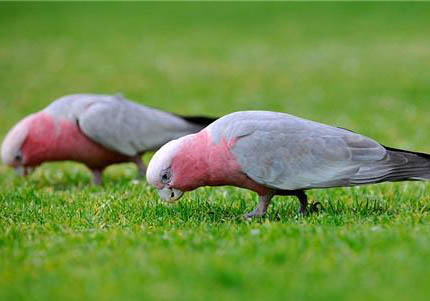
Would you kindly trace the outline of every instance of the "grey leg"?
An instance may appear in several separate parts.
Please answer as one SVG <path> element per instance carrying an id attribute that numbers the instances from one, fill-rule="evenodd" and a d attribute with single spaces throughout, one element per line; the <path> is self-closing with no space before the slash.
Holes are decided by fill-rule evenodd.
<path id="1" fill-rule="evenodd" d="M 101 185 L 102 183 L 102 171 L 97 169 L 93 169 L 92 171 L 93 175 L 93 184 L 96 185 Z"/>
<path id="2" fill-rule="evenodd" d="M 143 162 L 141 156 L 144 154 L 139 154 L 139 155 L 135 157 L 133 161 L 137 165 L 138 169 L 138 177 L 144 179 L 145 179 L 146 175 L 147 167 Z"/>
<path id="3" fill-rule="evenodd" d="M 269 193 L 269 194 L 262 196 L 259 197 L 259 205 L 251 212 L 245 215 L 245 218 L 250 219 L 254 217 L 261 217 L 265 215 L 267 211 L 267 209 L 269 205 L 271 200 L 274 195 L 273 193 Z"/>
<path id="4" fill-rule="evenodd" d="M 322 208 L 323 210 L 322 204 L 319 202 L 315 202 L 310 205 L 310 208 L 308 208 L 308 200 L 307 196 L 304 191 L 297 191 L 294 195 L 299 198 L 300 203 L 299 214 L 304 215 L 309 214 L 307 213 L 317 212 Z"/>
<path id="5" fill-rule="evenodd" d="M 24 176 L 28 176 L 30 175 L 34 172 L 35 168 L 33 167 L 24 167 Z"/>
<path id="6" fill-rule="evenodd" d="M 308 201 L 307 196 L 304 191 L 299 191 L 294 195 L 296 195 L 300 202 L 299 214 L 305 215 L 307 213 Z"/>

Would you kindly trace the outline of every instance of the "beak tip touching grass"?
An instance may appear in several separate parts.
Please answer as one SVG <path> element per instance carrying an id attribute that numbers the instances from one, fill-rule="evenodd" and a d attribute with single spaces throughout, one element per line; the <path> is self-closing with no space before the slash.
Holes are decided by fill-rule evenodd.
<path id="1" fill-rule="evenodd" d="M 178 200 L 182 197 L 183 193 L 183 192 L 179 190 L 174 188 L 165 187 L 163 188 L 158 190 L 159 195 L 162 200 L 166 202 L 174 202 Z"/>

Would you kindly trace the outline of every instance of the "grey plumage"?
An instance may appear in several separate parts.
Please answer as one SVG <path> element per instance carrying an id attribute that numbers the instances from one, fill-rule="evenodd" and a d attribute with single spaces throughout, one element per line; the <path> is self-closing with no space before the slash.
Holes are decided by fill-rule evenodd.
<path id="1" fill-rule="evenodd" d="M 17 169 L 22 168 L 26 171 L 45 162 L 63 160 L 74 160 L 85 164 L 92 170 L 94 183 L 101 184 L 101 174 L 104 169 L 111 164 L 126 162 L 133 162 L 137 165 L 139 175 L 145 177 L 146 167 L 143 163 L 141 157 L 143 153 L 155 150 L 171 140 L 199 131 L 216 119 L 200 116 L 185 117 L 162 111 L 132 102 L 119 95 L 74 94 L 65 96 L 58 99 L 41 111 L 28 116 L 16 124 L 8 134 L 2 144 L 1 151 L 1 157 L 4 162 Z M 30 145 L 24 154 L 23 149 L 26 141 L 33 141 L 42 151 L 32 153 Z M 29 139 L 29 134 L 36 138 Z M 48 139 L 44 140 L 45 132 Z"/>
<path id="2" fill-rule="evenodd" d="M 389 181 L 416 180 L 430 180 L 430 155 L 385 147 L 372 139 L 348 130 L 327 125 L 282 113 L 263 111 L 244 111 L 226 115 L 211 124 L 199 134 L 187 136 L 170 142 L 161 148 L 151 160 L 147 174 L 149 183 L 157 187 L 162 198 L 169 202 L 178 200 L 184 192 L 206 185 L 212 186 L 231 185 L 252 190 L 259 194 L 259 205 L 251 212 L 245 218 L 264 216 L 274 195 L 296 196 L 300 202 L 299 214 L 308 213 L 308 199 L 305 191 L 309 189 L 359 185 Z M 194 147 L 199 154 L 193 154 Z M 310 207 L 315 208 L 317 202 Z M 197 167 L 192 162 L 198 162 Z"/>
<path id="3" fill-rule="evenodd" d="M 62 116 L 76 120 L 84 134 L 105 147 L 109 149 L 131 157 L 147 151 L 152 151 L 157 149 L 164 144 L 169 141 L 198 131 L 215 119 L 208 118 L 200 120 L 205 122 L 191 122 L 180 116 L 131 102 L 120 95 L 111 96 L 107 95 L 83 94 L 77 94 L 62 97 L 43 110 L 56 116 Z"/>
<path id="4" fill-rule="evenodd" d="M 217 144 L 224 138 L 227 142 L 235 141 L 232 151 L 245 174 L 258 183 L 279 191 L 291 191 L 342 186 L 349 186 L 390 181 L 430 179 L 430 159 L 429 155 L 387 148 L 372 139 L 347 130 L 330 126 L 282 113 L 259 111 L 245 111 L 227 115 L 208 127 Z"/>
<path id="5" fill-rule="evenodd" d="M 371 183 L 377 183 L 387 181 L 421 180 L 430 180 L 430 155 L 424 153 L 412 152 L 388 147 L 384 147 L 388 150 L 386 156 L 376 164 L 365 166 L 363 166 L 358 174 L 350 180 L 351 185 L 355 185 Z"/>

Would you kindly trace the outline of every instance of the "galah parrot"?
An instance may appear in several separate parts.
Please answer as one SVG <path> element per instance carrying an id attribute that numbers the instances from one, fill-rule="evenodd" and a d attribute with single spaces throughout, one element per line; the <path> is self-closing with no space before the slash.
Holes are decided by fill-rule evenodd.
<path id="1" fill-rule="evenodd" d="M 146 168 L 141 159 L 143 153 L 155 150 L 171 140 L 188 134 L 198 132 L 216 119 L 205 117 L 184 117 L 131 102 L 120 95 L 75 94 L 62 97 L 56 100 L 40 112 L 29 115 L 13 127 L 4 139 L 1 149 L 1 156 L 4 163 L 13 167 L 25 174 L 43 162 L 52 161 L 72 160 L 83 163 L 92 170 L 94 183 L 101 184 L 102 180 L 102 172 L 108 165 L 124 162 L 133 162 L 137 164 L 140 176 L 145 176 Z"/>
<path id="2" fill-rule="evenodd" d="M 259 206 L 245 217 L 259 217 L 264 215 L 273 196 L 278 195 L 295 195 L 300 201 L 299 213 L 305 214 L 308 208 L 308 202 L 305 191 L 310 189 L 351 186 L 389 181 L 418 180 L 430 180 L 430 155 L 386 147 L 367 137 L 348 130 L 327 125 L 282 113 L 263 111 L 245 111 L 229 114 L 219 119 L 198 133 L 188 135 L 169 142 L 156 152 L 149 164 L 147 172 L 147 181 L 158 189 L 160 197 L 169 203 L 178 200 L 186 192 L 202 186 L 212 186 L 231 185 L 251 190 L 259 194 Z"/>

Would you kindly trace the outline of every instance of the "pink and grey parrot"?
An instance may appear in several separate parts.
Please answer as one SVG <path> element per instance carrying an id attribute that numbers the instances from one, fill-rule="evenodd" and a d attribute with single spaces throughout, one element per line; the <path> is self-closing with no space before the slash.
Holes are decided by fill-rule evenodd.
<path id="1" fill-rule="evenodd" d="M 25 174 L 43 162 L 52 161 L 72 160 L 83 163 L 93 171 L 93 181 L 100 185 L 102 172 L 108 165 L 124 162 L 133 162 L 137 164 L 140 175 L 145 176 L 146 168 L 141 159 L 143 153 L 156 150 L 169 141 L 188 134 L 197 132 L 215 120 L 207 117 L 183 117 L 131 102 L 119 95 L 114 96 L 89 94 L 76 94 L 62 97 L 56 100 L 43 110 L 28 116 L 22 120 L 11 129 L 4 140 L 1 149 L 1 156 L 4 163 L 13 167 Z"/>
<path id="2" fill-rule="evenodd" d="M 282 113 L 262 111 L 245 111 L 229 114 L 219 119 L 201 131 L 169 142 L 156 152 L 149 164 L 147 172 L 147 181 L 158 189 L 161 199 L 171 202 L 178 200 L 185 192 L 204 186 L 230 185 L 252 190 L 259 195 L 259 206 L 247 215 L 248 218 L 263 216 L 266 212 L 273 195 L 294 195 L 300 200 L 300 213 L 304 214 L 308 208 L 308 200 L 305 191 L 310 189 L 351 186 L 389 181 L 418 180 L 430 180 L 430 155 L 386 147 L 371 139 L 353 132 Z"/>

